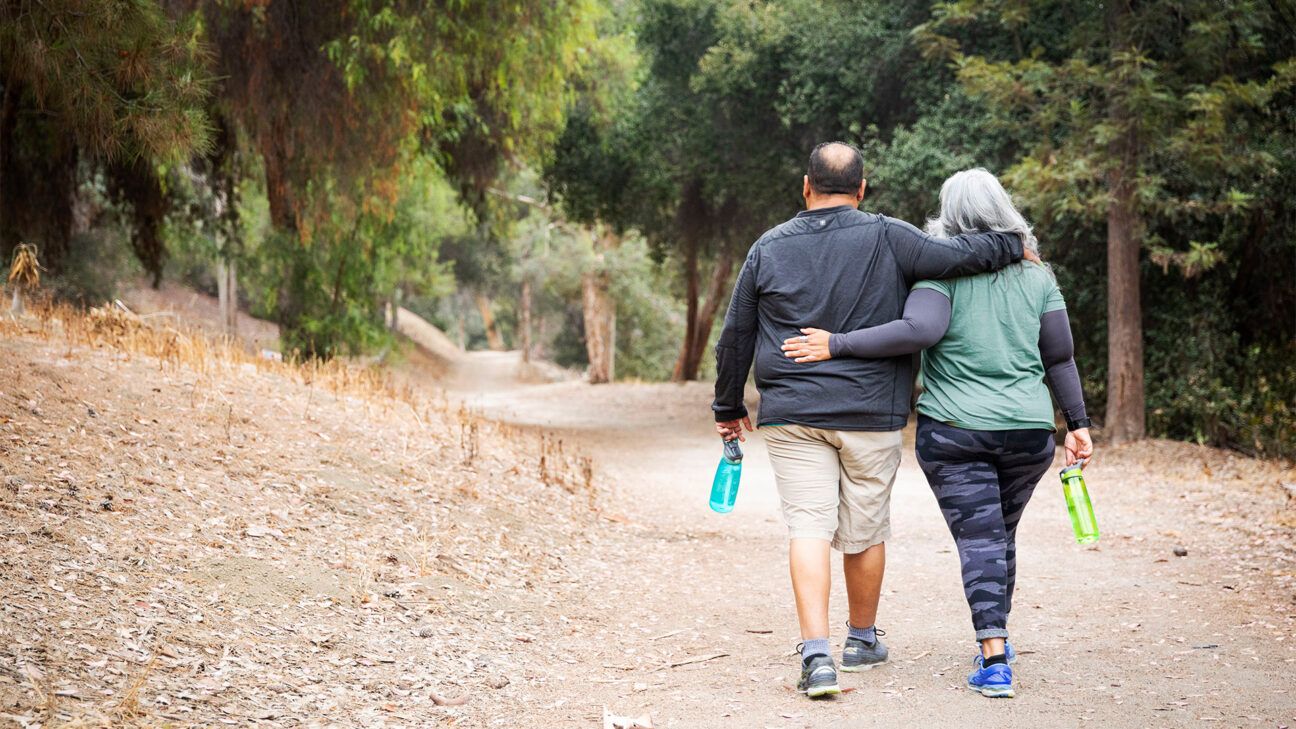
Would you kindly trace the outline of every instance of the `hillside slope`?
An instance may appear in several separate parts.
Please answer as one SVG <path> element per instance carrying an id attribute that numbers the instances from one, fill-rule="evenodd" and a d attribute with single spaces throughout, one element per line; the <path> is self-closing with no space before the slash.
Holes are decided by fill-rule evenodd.
<path id="1" fill-rule="evenodd" d="M 168 362 L 112 347 L 67 343 L 56 325 L 8 325 L 0 327 L 0 519 L 5 547 L 0 558 L 0 715 L 21 724 L 114 723 L 208 725 L 220 722 L 428 724 L 457 717 L 476 727 L 514 700 L 513 691 L 551 651 L 528 643 L 559 618 L 535 610 L 571 588 L 582 560 L 571 540 L 593 519 L 590 476 L 580 460 L 561 454 L 560 444 L 520 435 L 468 415 L 366 391 L 365 377 L 340 371 L 314 373 L 247 361 Z M 460 707 L 437 707 L 435 701 L 484 693 Z"/>

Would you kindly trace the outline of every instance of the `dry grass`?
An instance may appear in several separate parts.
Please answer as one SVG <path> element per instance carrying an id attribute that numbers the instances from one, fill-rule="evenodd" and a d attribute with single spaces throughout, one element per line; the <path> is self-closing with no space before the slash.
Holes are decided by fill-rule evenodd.
<path id="1" fill-rule="evenodd" d="M 40 284 L 40 275 L 41 267 L 38 261 L 36 246 L 29 244 L 19 244 L 15 249 L 14 256 L 7 279 L 9 284 L 30 289 L 36 289 Z"/>
<path id="2" fill-rule="evenodd" d="M 114 711 L 114 718 L 121 722 L 132 722 L 142 717 L 147 713 L 140 703 L 141 691 L 147 683 L 149 677 L 157 664 L 158 654 L 155 653 L 152 658 L 129 683 Z"/>
<path id="3" fill-rule="evenodd" d="M 362 366 L 340 359 L 294 361 L 255 355 L 231 339 L 215 337 L 177 323 L 136 315 L 119 303 L 84 310 L 67 304 L 44 301 L 33 302 L 25 317 L 0 319 L 0 335 L 34 337 L 49 342 L 61 342 L 68 348 L 109 349 L 123 354 L 154 359 L 161 369 L 183 368 L 208 379 L 253 371 L 287 377 L 302 385 L 320 388 L 334 394 L 406 403 L 418 417 L 420 408 L 426 409 L 428 404 L 417 399 L 410 387 L 396 387 L 390 374 L 378 365 Z"/>

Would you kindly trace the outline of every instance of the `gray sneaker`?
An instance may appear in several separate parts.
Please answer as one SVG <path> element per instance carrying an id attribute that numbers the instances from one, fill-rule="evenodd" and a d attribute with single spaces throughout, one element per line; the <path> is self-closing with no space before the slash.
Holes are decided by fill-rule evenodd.
<path id="1" fill-rule="evenodd" d="M 843 645 L 841 668 L 842 672 L 859 672 L 873 668 L 886 662 L 889 653 L 887 648 L 878 637 L 871 643 L 859 639 L 848 637 Z M 879 629 L 875 631 L 877 636 L 885 636 L 885 631 Z"/>
<path id="2" fill-rule="evenodd" d="M 830 656 L 820 655 L 814 655 L 803 661 L 801 677 L 797 689 L 811 698 L 840 694 L 841 690 L 838 684 L 837 671 L 833 660 Z"/>

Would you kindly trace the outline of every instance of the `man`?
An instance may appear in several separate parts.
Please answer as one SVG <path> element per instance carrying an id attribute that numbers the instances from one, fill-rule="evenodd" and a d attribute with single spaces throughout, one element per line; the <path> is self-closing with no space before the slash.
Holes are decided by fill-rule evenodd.
<path id="1" fill-rule="evenodd" d="M 716 350 L 717 377 L 713 407 L 718 430 L 725 440 L 744 439 L 743 428 L 753 430 L 744 401 L 745 384 L 752 362 L 761 399 L 759 425 L 769 428 L 765 437 L 789 534 L 790 569 L 801 634 L 802 674 L 797 688 L 812 697 L 840 693 L 835 662 L 830 654 L 828 619 L 831 547 L 842 551 L 849 606 L 848 635 L 842 652 L 842 671 L 860 671 L 883 663 L 888 656 L 875 625 L 889 534 L 890 492 L 900 460 L 902 430 L 909 417 L 913 376 L 912 356 L 883 359 L 839 358 L 807 365 L 788 360 L 780 349 L 785 339 L 813 326 L 841 333 L 900 319 L 910 285 L 924 279 L 949 278 L 996 270 L 1023 258 L 1023 244 L 1016 234 L 987 233 L 944 239 L 926 235 L 905 222 L 857 210 L 866 190 L 861 153 L 847 144 L 833 142 L 815 147 L 802 186 L 807 210 L 767 232 L 753 245 L 741 270 Z"/>

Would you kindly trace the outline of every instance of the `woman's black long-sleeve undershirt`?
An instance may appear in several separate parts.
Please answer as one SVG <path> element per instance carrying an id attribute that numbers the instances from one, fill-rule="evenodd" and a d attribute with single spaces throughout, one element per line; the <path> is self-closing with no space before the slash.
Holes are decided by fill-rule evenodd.
<path id="1" fill-rule="evenodd" d="M 912 291 L 907 300 L 902 318 L 877 326 L 844 333 L 831 334 L 829 348 L 832 357 L 883 358 L 915 353 L 933 345 L 943 337 L 949 327 L 951 315 L 951 302 L 945 295 L 937 291 L 922 288 Z M 1068 422 L 1078 421 L 1086 417 L 1083 393 L 1074 358 L 1074 344 L 1066 311 L 1061 309 L 1044 313 L 1040 319 L 1039 351 L 1045 370 L 1045 379 Z"/>

